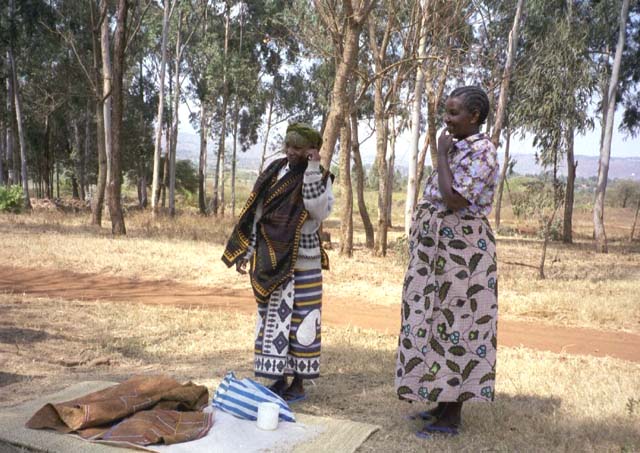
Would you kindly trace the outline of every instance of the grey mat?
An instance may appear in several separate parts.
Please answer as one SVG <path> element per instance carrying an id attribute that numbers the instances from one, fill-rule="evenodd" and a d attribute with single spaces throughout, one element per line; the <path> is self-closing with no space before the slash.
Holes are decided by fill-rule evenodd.
<path id="1" fill-rule="evenodd" d="M 0 409 L 0 452 L 8 444 L 22 446 L 38 452 L 65 453 L 109 453 L 124 452 L 122 448 L 95 443 L 91 443 L 70 435 L 64 435 L 49 431 L 28 429 L 24 427 L 25 422 L 41 407 L 48 402 L 61 402 L 73 399 L 89 393 L 104 389 L 117 383 L 105 381 L 89 381 L 73 385 L 64 390 L 15 407 Z M 338 453 L 352 453 L 373 433 L 380 428 L 375 425 L 304 414 L 296 414 L 297 421 L 306 425 L 314 425 L 322 427 L 322 433 L 317 436 L 307 443 L 296 445 L 294 453 L 315 453 L 321 451 L 328 451 Z"/>

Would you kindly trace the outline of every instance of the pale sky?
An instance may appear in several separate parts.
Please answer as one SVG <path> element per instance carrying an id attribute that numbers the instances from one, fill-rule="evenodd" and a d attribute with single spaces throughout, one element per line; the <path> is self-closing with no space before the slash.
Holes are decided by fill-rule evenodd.
<path id="1" fill-rule="evenodd" d="M 635 157 L 640 158 L 640 137 L 633 138 L 619 131 L 617 124 L 613 132 L 611 152 L 611 157 Z M 598 156 L 600 151 L 600 127 L 597 123 L 593 130 L 583 135 L 576 136 L 575 143 L 575 155 Z M 534 154 L 536 150 L 533 146 L 531 138 L 520 139 L 516 136 L 511 139 L 511 154 Z M 408 161 L 410 133 L 406 132 L 398 138 L 396 149 L 396 161 L 405 163 Z M 195 130 L 190 125 L 188 119 L 188 109 L 184 103 L 180 107 L 180 115 L 181 119 L 179 129 L 181 133 L 196 134 Z M 369 161 L 368 157 L 375 155 L 375 134 L 360 145 L 364 160 Z M 362 138 L 371 135 L 368 126 L 362 124 L 360 134 Z M 616 114 L 616 123 L 619 123 L 622 114 L 619 110 Z M 421 136 L 420 143 L 425 139 Z"/>

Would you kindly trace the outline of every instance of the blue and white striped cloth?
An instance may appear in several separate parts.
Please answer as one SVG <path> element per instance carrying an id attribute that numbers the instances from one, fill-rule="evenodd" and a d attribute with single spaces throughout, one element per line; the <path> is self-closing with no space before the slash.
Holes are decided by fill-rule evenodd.
<path id="1" fill-rule="evenodd" d="M 212 402 L 212 406 L 242 419 L 257 421 L 258 405 L 263 402 L 271 402 L 280 405 L 279 421 L 295 422 L 295 416 L 286 402 L 279 396 L 261 384 L 250 379 L 246 378 L 240 380 L 236 378 L 233 372 L 228 372 L 223 380 L 218 387 L 214 395 Z"/>

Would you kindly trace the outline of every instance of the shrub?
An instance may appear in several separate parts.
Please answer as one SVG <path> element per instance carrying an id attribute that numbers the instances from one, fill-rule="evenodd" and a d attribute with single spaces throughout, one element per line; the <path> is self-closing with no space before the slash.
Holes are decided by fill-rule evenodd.
<path id="1" fill-rule="evenodd" d="M 23 192 L 21 187 L 17 185 L 6 187 L 0 187 L 0 212 L 7 212 L 18 213 L 21 211 L 23 198 Z"/>

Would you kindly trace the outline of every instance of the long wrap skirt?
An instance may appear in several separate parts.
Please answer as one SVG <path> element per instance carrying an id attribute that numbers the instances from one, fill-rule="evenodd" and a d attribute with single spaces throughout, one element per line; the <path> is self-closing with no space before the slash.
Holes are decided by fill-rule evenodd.
<path id="1" fill-rule="evenodd" d="M 404 281 L 395 385 L 398 396 L 405 400 L 427 402 L 461 402 L 469 400 L 492 401 L 494 396 L 497 336 L 497 267 L 495 241 L 490 225 L 485 217 L 464 216 L 448 211 L 440 211 L 424 200 L 416 209 L 409 238 L 410 260 Z"/>
<path id="2" fill-rule="evenodd" d="M 258 312 L 255 337 L 255 353 L 254 368 L 256 376 L 275 379 L 294 374 L 306 379 L 319 377 L 321 348 L 321 322 L 322 276 L 320 268 L 314 270 L 294 271 L 292 278 L 283 284 L 271 294 L 268 303 L 258 304 Z"/>

